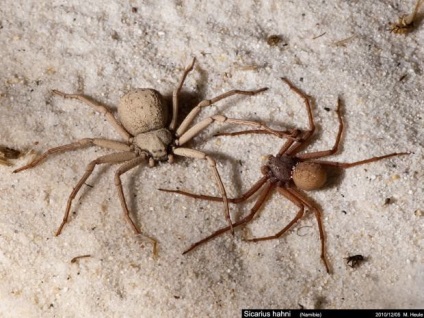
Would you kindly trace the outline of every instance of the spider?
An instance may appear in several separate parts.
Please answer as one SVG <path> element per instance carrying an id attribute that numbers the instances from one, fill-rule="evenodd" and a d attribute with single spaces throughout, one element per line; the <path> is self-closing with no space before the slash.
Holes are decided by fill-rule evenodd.
<path id="1" fill-rule="evenodd" d="M 343 130 L 343 121 L 340 110 L 340 99 L 338 99 L 337 114 L 339 123 L 339 127 L 335 143 L 331 149 L 327 150 L 308 153 L 300 153 L 304 146 L 309 142 L 315 131 L 314 120 L 308 96 L 286 79 L 281 78 L 293 91 L 302 98 L 307 108 L 309 124 L 309 131 L 292 130 L 293 137 L 300 136 L 300 138 L 289 138 L 283 145 L 276 156 L 268 155 L 266 162 L 261 168 L 262 177 L 248 190 L 238 198 L 229 198 L 228 202 L 237 204 L 245 201 L 259 191 L 258 197 L 249 214 L 231 225 L 220 229 L 189 247 L 183 254 L 188 252 L 233 228 L 246 224 L 251 221 L 264 203 L 273 189 L 275 189 L 299 208 L 295 217 L 280 231 L 274 235 L 249 239 L 247 241 L 254 242 L 277 239 L 287 232 L 303 217 L 305 208 L 313 212 L 317 220 L 321 244 L 321 258 L 325 266 L 327 273 L 330 273 L 330 268 L 326 258 L 326 251 L 325 240 L 320 208 L 305 196 L 301 191 L 317 190 L 325 185 L 327 178 L 327 169 L 333 167 L 345 169 L 391 157 L 409 154 L 405 152 L 401 153 L 393 153 L 350 163 L 336 162 L 317 160 L 334 154 L 338 151 Z M 221 198 L 178 190 L 160 189 L 162 191 L 186 195 L 193 198 L 214 201 L 222 201 Z M 249 133 L 258 133 L 267 134 L 267 131 L 255 130 L 247 130 L 233 133 L 223 133 L 218 135 L 239 135 Z"/>
<path id="2" fill-rule="evenodd" d="M 179 95 L 186 77 L 193 69 L 195 62 L 194 57 L 191 64 L 186 67 L 176 88 L 173 92 L 172 105 L 172 116 L 168 115 L 168 107 L 160 93 L 153 89 L 137 89 L 129 92 L 121 98 L 118 110 L 119 122 L 108 108 L 83 95 L 75 94 L 67 94 L 53 89 L 53 94 L 66 98 L 75 99 L 88 105 L 104 115 L 108 121 L 125 141 L 120 141 L 98 138 L 86 138 L 64 145 L 50 149 L 30 163 L 14 171 L 15 173 L 35 167 L 52 155 L 75 150 L 90 146 L 97 146 L 118 151 L 114 153 L 99 157 L 88 164 L 85 173 L 78 182 L 69 196 L 63 219 L 55 234 L 56 236 L 60 235 L 64 226 L 68 221 L 73 200 L 96 166 L 100 164 L 122 164 L 115 172 L 115 182 L 119 199 L 125 219 L 137 236 L 143 234 L 132 219 L 125 198 L 121 181 L 121 175 L 147 161 L 152 168 L 157 162 L 174 162 L 174 156 L 178 156 L 205 160 L 209 164 L 218 187 L 224 206 L 225 215 L 232 228 L 232 223 L 230 217 L 226 192 L 224 187 L 214 159 L 203 152 L 183 146 L 213 122 L 223 122 L 263 129 L 271 134 L 281 137 L 287 134 L 272 129 L 258 122 L 228 118 L 222 115 L 215 115 L 202 120 L 190 128 L 191 124 L 202 108 L 213 105 L 217 102 L 234 95 L 255 95 L 266 90 L 267 88 L 249 91 L 239 90 L 232 90 L 210 99 L 203 100 L 195 107 L 191 111 L 177 128 L 177 124 L 179 105 Z M 153 238 L 147 237 L 156 247 L 156 242 Z M 168 125 L 168 117 L 172 117 Z"/>

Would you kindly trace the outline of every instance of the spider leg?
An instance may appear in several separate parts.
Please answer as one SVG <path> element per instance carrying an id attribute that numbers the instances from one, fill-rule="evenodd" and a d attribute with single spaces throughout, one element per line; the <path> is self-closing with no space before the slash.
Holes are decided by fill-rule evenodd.
<path id="1" fill-rule="evenodd" d="M 203 100 L 194 108 L 191 111 L 183 121 L 176 131 L 176 137 L 180 136 L 186 132 L 189 126 L 204 106 L 205 107 L 210 106 L 219 101 L 228 97 L 235 95 L 245 95 L 252 96 L 264 91 L 269 88 L 261 88 L 261 89 L 250 91 L 237 90 L 233 90 L 229 91 L 209 100 Z"/>
<path id="2" fill-rule="evenodd" d="M 275 135 L 280 138 L 286 137 L 291 138 L 293 134 L 289 131 L 282 131 L 274 130 L 261 123 L 253 121 L 244 120 L 229 118 L 225 116 L 221 115 L 214 115 L 203 120 L 198 123 L 185 132 L 185 133 L 178 138 L 178 145 L 183 145 L 194 137 L 215 121 L 218 122 L 224 123 L 224 122 L 238 125 L 242 125 L 254 127 L 260 130 L 264 130 L 271 134 Z"/>
<path id="3" fill-rule="evenodd" d="M 227 136 L 236 136 L 248 134 L 270 134 L 270 132 L 265 130 L 255 129 L 251 129 L 253 130 L 246 130 L 233 132 L 225 133 L 220 133 L 214 134 L 214 137 Z"/>
<path id="4" fill-rule="evenodd" d="M 321 257 L 323 261 L 326 268 L 327 273 L 330 273 L 329 267 L 325 255 L 325 239 L 323 230 L 322 225 L 321 216 L 321 212 L 314 206 L 306 201 L 299 193 L 292 189 L 288 188 L 289 189 L 278 187 L 277 190 L 294 204 L 299 207 L 299 209 L 295 217 L 280 231 L 274 235 L 263 237 L 258 237 L 246 240 L 250 242 L 255 242 L 276 239 L 280 238 L 284 234 L 291 228 L 303 217 L 304 213 L 304 206 L 308 206 L 315 213 L 318 223 L 320 235 L 321 243 Z"/>
<path id="5" fill-rule="evenodd" d="M 295 146 L 300 142 L 293 139 L 288 139 L 283 145 L 280 149 L 277 155 L 278 156 L 282 156 L 286 154 L 290 149 L 295 142 Z"/>
<path id="6" fill-rule="evenodd" d="M 311 203 L 298 192 L 294 189 L 278 187 L 277 190 L 283 195 L 297 206 L 299 207 L 299 210 L 294 218 L 280 231 L 274 235 L 270 236 L 263 237 L 259 237 L 251 239 L 245 240 L 251 242 L 255 242 L 276 239 L 280 237 L 285 233 L 296 223 L 303 217 L 304 211 L 304 206 L 306 206 L 314 212 L 317 220 L 320 234 L 321 246 L 321 258 L 323 261 L 326 268 L 327 273 L 331 273 L 325 255 L 326 255 L 325 242 L 325 238 L 321 218 L 321 214 L 320 210 Z"/>
<path id="7" fill-rule="evenodd" d="M 315 130 L 315 126 L 311 105 L 309 99 L 309 97 L 298 88 L 291 83 L 290 81 L 285 78 L 281 78 L 289 87 L 292 90 L 303 99 L 305 105 L 306 105 L 308 116 L 309 126 L 309 130 L 305 131 L 302 137 L 301 141 L 294 144 L 287 154 L 290 155 L 294 155 L 301 150 L 301 148 L 304 144 L 307 140 L 308 141 L 313 134 Z"/>
<path id="8" fill-rule="evenodd" d="M 301 143 L 305 141 L 304 140 L 302 136 L 301 137 L 302 131 L 295 129 L 289 131 L 285 132 L 279 132 L 283 134 L 289 133 L 286 137 L 288 137 L 288 139 L 283 145 L 280 149 L 277 156 L 281 156 L 288 152 L 294 143 L 296 147 L 297 143 Z M 247 131 L 242 131 L 231 133 L 221 133 L 214 135 L 217 136 L 233 136 L 252 133 L 265 134 L 269 134 L 269 132 L 264 130 L 245 130 Z"/>
<path id="9" fill-rule="evenodd" d="M 101 139 L 85 138 L 69 144 L 49 149 L 44 153 L 28 164 L 24 166 L 13 171 L 15 173 L 21 172 L 21 171 L 35 167 L 51 155 L 75 150 L 89 146 L 98 146 L 115 150 L 124 151 L 130 151 L 130 146 L 124 143 L 116 141 L 105 139 Z"/>
<path id="10" fill-rule="evenodd" d="M 124 215 L 125 219 L 130 226 L 137 235 L 142 235 L 152 242 L 153 246 L 153 255 L 157 256 L 157 241 L 153 238 L 150 237 L 143 234 L 142 233 L 130 216 L 130 212 L 128 208 L 123 190 L 121 179 L 121 175 L 134 168 L 146 161 L 146 154 L 141 156 L 137 157 L 131 159 L 120 166 L 115 173 L 115 185 L 117 189 L 119 198 Z"/>
<path id="11" fill-rule="evenodd" d="M 187 76 L 193 69 L 196 60 L 194 57 L 190 65 L 186 67 L 176 89 L 173 92 L 173 96 L 172 103 L 173 109 L 171 122 L 169 126 L 169 130 L 173 131 L 175 130 L 178 117 L 178 109 L 179 111 L 178 102 L 178 97 L 179 95 L 185 80 Z"/>
<path id="12" fill-rule="evenodd" d="M 188 249 L 183 252 L 184 255 L 199 246 L 224 233 L 229 231 L 233 228 L 246 224 L 251 221 L 260 208 L 266 200 L 270 192 L 275 186 L 268 181 L 265 185 L 260 192 L 257 200 L 251 210 L 249 214 L 240 220 L 232 224 L 232 226 L 228 226 L 220 229 L 216 231 L 207 237 L 191 245 Z"/>
<path id="13" fill-rule="evenodd" d="M 277 187 L 277 190 L 284 196 L 297 206 L 299 209 L 295 217 L 290 221 L 288 225 L 287 225 L 280 231 L 274 235 L 270 236 L 262 237 L 258 237 L 250 239 L 248 239 L 245 241 L 254 242 L 269 240 L 276 239 L 280 237 L 286 232 L 299 220 L 303 217 L 304 211 L 304 204 L 293 194 L 288 189 L 281 187 Z"/>
<path id="14" fill-rule="evenodd" d="M 281 78 L 289 87 L 292 90 L 297 94 L 303 99 L 307 109 L 309 124 L 309 130 L 304 132 L 303 136 L 301 136 L 301 140 L 297 140 L 297 143 L 290 150 L 288 154 L 293 155 L 300 151 L 299 147 L 303 146 L 304 142 L 308 140 L 313 134 L 315 130 L 315 125 L 311 107 L 309 97 L 298 88 L 285 78 Z M 265 131 L 262 128 L 258 129 L 248 130 L 229 133 L 219 133 L 214 136 L 234 136 L 246 134 L 272 134 L 276 135 L 281 138 L 281 137 L 285 137 L 293 139 L 297 139 L 300 132 L 298 130 L 282 131 L 278 131 L 270 129 Z M 338 110 L 339 117 L 340 117 L 339 108 Z M 280 133 L 280 136 L 277 134 L 275 133 Z"/>
<path id="15" fill-rule="evenodd" d="M 338 101 L 337 108 L 336 112 L 338 117 L 339 125 L 339 127 L 335 142 L 332 148 L 328 150 L 321 151 L 310 153 L 297 154 L 297 158 L 304 159 L 313 159 L 320 158 L 332 155 L 336 153 L 338 151 L 344 127 L 343 119 L 341 115 L 340 108 L 341 102 L 339 98 Z"/>
<path id="16" fill-rule="evenodd" d="M 297 140 L 300 133 L 300 130 L 294 129 L 282 131 L 278 130 L 270 129 L 265 130 L 261 129 L 254 129 L 250 130 L 246 130 L 233 132 L 225 133 L 217 133 L 213 135 L 214 137 L 227 136 L 236 136 L 250 134 L 271 134 L 275 135 L 280 138 L 285 137 L 290 139 Z"/>
<path id="17" fill-rule="evenodd" d="M 305 196 L 298 191 L 292 188 L 288 188 L 290 189 L 287 189 L 293 196 L 297 198 L 297 200 L 314 212 L 318 225 L 321 244 L 321 258 L 326 268 L 327 273 L 330 273 L 330 270 L 329 265 L 326 258 L 326 252 L 325 237 L 322 220 L 322 213 L 318 207 L 314 204 L 309 201 Z"/>
<path id="18" fill-rule="evenodd" d="M 381 156 L 378 156 L 363 160 L 350 163 L 338 162 L 315 160 L 309 161 L 316 163 L 321 164 L 325 166 L 333 166 L 346 169 L 349 168 L 356 166 L 365 164 L 377 161 L 394 156 L 408 155 L 412 154 L 409 152 L 403 152 L 399 153 L 393 153 Z"/>
<path id="19" fill-rule="evenodd" d="M 85 173 L 74 188 L 70 195 L 68 199 L 66 208 L 64 216 L 62 222 L 59 227 L 54 236 L 60 235 L 64 225 L 68 222 L 69 214 L 71 207 L 72 202 L 76 195 L 79 191 L 82 186 L 88 178 L 92 173 L 96 165 L 100 164 L 109 163 L 118 163 L 126 161 L 133 159 L 137 155 L 133 152 L 123 152 L 119 153 L 115 153 L 99 157 L 91 162 L 87 165 Z"/>
<path id="20" fill-rule="evenodd" d="M 261 188 L 268 178 L 264 176 L 253 185 L 252 187 L 239 197 L 235 198 L 228 198 L 228 202 L 236 204 L 241 203 L 245 201 L 249 198 Z M 180 190 L 164 189 L 160 188 L 157 190 L 170 193 L 175 193 L 187 196 L 196 199 L 197 199 L 220 202 L 222 201 L 222 197 L 218 197 L 205 195 L 201 194 L 196 194 L 189 192 Z"/>
<path id="21" fill-rule="evenodd" d="M 79 94 L 69 94 L 56 90 L 52 90 L 52 94 L 58 95 L 64 98 L 76 99 L 90 106 L 105 116 L 107 120 L 120 135 L 127 141 L 129 140 L 131 136 L 125 129 L 118 121 L 114 116 L 111 111 L 104 106 L 97 102 L 83 95 Z"/>
<path id="22" fill-rule="evenodd" d="M 229 208 L 228 201 L 225 188 L 222 182 L 222 180 L 217 169 L 215 160 L 211 157 L 200 151 L 189 148 L 175 148 L 172 152 L 176 155 L 197 159 L 203 159 L 208 161 L 208 163 L 212 170 L 220 192 L 221 192 L 222 200 L 224 204 L 224 211 L 226 218 L 229 223 L 231 228 L 231 232 L 233 233 L 232 223 Z"/>

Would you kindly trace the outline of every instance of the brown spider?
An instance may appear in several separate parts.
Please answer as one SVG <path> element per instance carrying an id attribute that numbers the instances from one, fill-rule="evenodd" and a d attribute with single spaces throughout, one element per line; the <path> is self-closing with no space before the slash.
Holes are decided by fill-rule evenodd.
<path id="1" fill-rule="evenodd" d="M 276 156 L 268 155 L 266 164 L 261 169 L 263 176 L 246 192 L 237 198 L 228 199 L 229 202 L 237 204 L 245 201 L 259 191 L 258 197 L 249 214 L 233 224 L 233 228 L 246 224 L 252 220 L 270 194 L 271 190 L 275 189 L 296 205 L 299 209 L 295 217 L 280 231 L 274 235 L 250 239 L 246 241 L 255 242 L 279 238 L 291 228 L 298 221 L 304 216 L 305 207 L 314 212 L 318 225 L 321 243 L 321 257 L 328 273 L 330 273 L 330 268 L 326 259 L 326 252 L 323 226 L 321 218 L 321 210 L 304 195 L 300 190 L 314 190 L 323 187 L 327 179 L 327 167 L 349 168 L 398 155 L 405 155 L 410 153 L 393 153 L 351 163 L 336 162 L 317 160 L 334 154 L 338 151 L 343 130 L 343 122 L 340 110 L 340 100 L 338 100 L 337 112 L 339 123 L 339 128 L 334 146 L 328 150 L 309 153 L 299 153 L 310 139 L 316 129 L 309 100 L 307 96 L 286 79 L 281 79 L 288 84 L 290 88 L 302 98 L 307 108 L 309 121 L 309 130 L 301 132 L 294 130 L 293 134 L 302 137 L 298 139 L 293 138 L 286 141 Z M 230 230 L 230 225 L 216 231 L 207 237 L 195 243 L 182 254 L 187 253 L 202 244 Z M 163 191 L 181 194 L 195 198 L 213 201 L 222 201 L 222 198 L 186 192 L 179 190 L 159 189 Z M 266 134 L 267 132 L 259 130 L 248 130 L 234 133 L 225 133 L 219 135 L 237 135 L 249 133 L 261 133 Z"/>
<path id="2" fill-rule="evenodd" d="M 119 122 L 115 117 L 112 112 L 102 105 L 82 95 L 64 93 L 53 89 L 53 94 L 66 98 L 76 99 L 90 106 L 105 116 L 108 121 L 124 140 L 118 141 L 99 138 L 85 138 L 69 144 L 49 149 L 38 158 L 26 165 L 14 171 L 16 173 L 37 166 L 50 156 L 91 146 L 96 146 L 116 150 L 117 152 L 99 157 L 88 164 L 85 172 L 69 196 L 63 220 L 56 232 L 57 237 L 61 232 L 68 220 L 72 202 L 75 197 L 96 166 L 100 164 L 121 164 L 115 174 L 115 184 L 125 219 L 136 234 L 141 235 L 141 231 L 132 219 L 125 198 L 121 181 L 121 175 L 130 170 L 146 162 L 152 167 L 158 162 L 174 162 L 174 156 L 205 160 L 211 169 L 221 195 L 225 210 L 225 214 L 231 229 L 232 225 L 229 215 L 228 203 L 225 190 L 214 159 L 210 156 L 200 151 L 182 146 L 192 139 L 213 122 L 225 122 L 240 125 L 244 125 L 267 131 L 280 137 L 287 136 L 282 132 L 275 131 L 260 123 L 251 121 L 228 118 L 222 115 L 215 115 L 204 119 L 194 125 L 190 126 L 202 108 L 210 106 L 223 99 L 236 95 L 245 95 L 252 96 L 266 90 L 266 88 L 250 91 L 232 90 L 212 98 L 201 101 L 184 119 L 181 124 L 177 126 L 179 95 L 187 75 L 193 70 L 195 59 L 193 59 L 190 65 L 185 69 L 176 89 L 173 91 L 172 112 L 169 113 L 168 106 L 159 92 L 153 89 L 134 89 L 122 97 L 118 108 Z M 146 237 L 153 242 L 155 247 L 157 242 L 152 238 Z"/>

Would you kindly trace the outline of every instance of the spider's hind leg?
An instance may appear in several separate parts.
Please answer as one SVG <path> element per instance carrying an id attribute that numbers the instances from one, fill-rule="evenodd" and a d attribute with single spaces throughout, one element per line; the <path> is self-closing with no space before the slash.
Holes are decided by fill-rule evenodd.
<path id="1" fill-rule="evenodd" d="M 62 222 L 59 227 L 55 234 L 56 236 L 60 235 L 62 230 L 64 226 L 68 221 L 70 211 L 73 200 L 81 188 L 82 186 L 92 173 L 96 165 L 100 164 L 111 163 L 111 164 L 123 162 L 133 159 L 137 155 L 133 152 L 122 152 L 120 153 L 115 153 L 99 157 L 88 164 L 85 172 L 81 179 L 80 179 L 68 198 L 67 204 L 64 216 Z"/>
<path id="2" fill-rule="evenodd" d="M 123 190 L 121 179 L 121 175 L 136 167 L 142 163 L 146 161 L 146 157 L 147 156 L 143 155 L 138 157 L 132 158 L 121 165 L 117 170 L 115 174 L 115 185 L 117 189 L 119 198 L 124 215 L 125 219 L 130 226 L 136 234 L 148 239 L 153 245 L 153 256 L 157 256 L 157 241 L 153 238 L 146 235 L 141 232 L 139 228 L 131 218 L 129 209 L 128 208 Z"/>

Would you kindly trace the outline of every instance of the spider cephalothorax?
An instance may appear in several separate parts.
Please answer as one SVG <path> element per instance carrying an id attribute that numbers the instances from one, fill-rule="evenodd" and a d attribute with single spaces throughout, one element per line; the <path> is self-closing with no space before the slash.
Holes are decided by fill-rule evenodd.
<path id="1" fill-rule="evenodd" d="M 281 156 L 277 157 L 272 155 L 266 157 L 266 163 L 261 167 L 261 171 L 263 175 L 267 177 L 272 183 L 276 183 L 280 186 L 288 186 L 292 181 L 292 177 L 293 171 L 298 161 L 298 159 L 287 156 Z"/>

